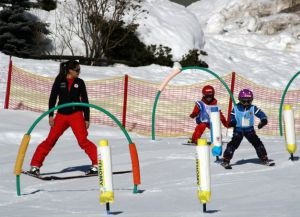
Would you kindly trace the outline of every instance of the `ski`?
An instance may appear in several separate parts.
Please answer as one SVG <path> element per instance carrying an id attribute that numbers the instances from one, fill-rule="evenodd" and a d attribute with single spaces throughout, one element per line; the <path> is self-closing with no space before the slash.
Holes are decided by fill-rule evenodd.
<path id="1" fill-rule="evenodd" d="M 63 176 L 52 176 L 54 175 L 47 176 L 39 175 L 41 176 L 36 176 L 32 174 L 27 171 L 22 171 L 22 174 L 24 174 L 38 179 L 46 181 L 57 180 L 65 180 L 70 179 L 85 178 L 89 177 L 98 176 L 98 174 L 87 175 L 83 174 L 81 175 Z M 113 172 L 113 175 L 116 175 L 129 173 L 133 172 L 130 170 L 126 170 L 128 171 L 121 171 Z"/>
<path id="2" fill-rule="evenodd" d="M 23 174 L 39 179 L 44 181 L 61 180 L 74 179 L 81 178 L 85 178 L 99 175 L 97 174 L 87 175 L 83 174 L 81 175 L 65 176 L 52 176 L 54 175 L 48 176 L 44 176 L 40 175 L 38 176 L 31 174 L 30 173 L 26 171 L 22 171 Z"/>
<path id="3" fill-rule="evenodd" d="M 269 162 L 267 163 L 262 163 L 262 165 L 267 166 L 271 166 L 269 167 L 275 166 L 275 163 L 273 162 Z"/>
<path id="4" fill-rule="evenodd" d="M 196 144 L 191 142 L 185 142 L 187 143 L 182 143 L 182 145 L 195 146 L 196 146 Z M 207 144 L 210 145 L 211 145 L 211 142 L 208 141 Z"/>
<path id="5" fill-rule="evenodd" d="M 226 169 L 232 169 L 232 166 L 230 165 L 224 166 L 221 164 L 222 167 Z"/>
<path id="6" fill-rule="evenodd" d="M 180 143 L 183 145 L 192 146 L 196 146 L 196 144 L 195 143 L 191 143 L 188 142 L 184 143 Z M 228 142 L 226 141 L 222 141 L 222 145 L 227 145 Z M 209 141 L 206 143 L 209 145 L 211 145 L 211 142 Z"/>
<path id="7" fill-rule="evenodd" d="M 229 164 L 224 164 L 223 162 L 219 164 L 221 165 L 221 166 L 226 169 L 232 169 L 232 166 Z"/>
<path id="8" fill-rule="evenodd" d="M 192 146 L 196 146 L 196 144 L 194 143 L 182 143 L 182 145 Z"/>
<path id="9" fill-rule="evenodd" d="M 264 163 L 262 161 L 261 165 L 265 166 L 269 166 L 270 167 L 275 166 L 275 163 L 274 162 L 270 162 Z M 220 165 L 226 169 L 232 169 L 232 166 L 230 164 L 226 164 L 220 163 Z"/>

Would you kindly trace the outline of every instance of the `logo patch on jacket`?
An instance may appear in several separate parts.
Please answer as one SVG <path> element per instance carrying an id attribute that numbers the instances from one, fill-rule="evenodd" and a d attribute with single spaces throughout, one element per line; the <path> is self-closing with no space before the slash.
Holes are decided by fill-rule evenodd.
<path id="1" fill-rule="evenodd" d="M 78 84 L 74 84 L 74 88 L 78 88 L 80 86 Z"/>
<path id="2" fill-rule="evenodd" d="M 66 88 L 67 86 L 68 85 L 64 82 L 63 82 L 61 83 L 60 84 L 60 88 Z"/>

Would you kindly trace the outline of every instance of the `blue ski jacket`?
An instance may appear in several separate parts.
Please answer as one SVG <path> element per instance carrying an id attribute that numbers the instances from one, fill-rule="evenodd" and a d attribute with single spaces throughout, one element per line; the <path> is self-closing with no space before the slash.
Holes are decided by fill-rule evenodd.
<path id="1" fill-rule="evenodd" d="M 247 132 L 254 131 L 254 122 L 255 116 L 261 120 L 259 121 L 265 120 L 263 119 L 267 120 L 267 117 L 265 113 L 255 105 L 244 106 L 240 103 L 238 103 L 233 109 L 230 116 L 230 126 L 234 127 L 234 131 L 237 132 Z"/>

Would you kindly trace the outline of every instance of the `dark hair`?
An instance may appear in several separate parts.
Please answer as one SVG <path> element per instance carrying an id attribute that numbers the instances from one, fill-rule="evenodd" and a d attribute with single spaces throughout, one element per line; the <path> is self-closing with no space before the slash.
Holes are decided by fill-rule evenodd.
<path id="1" fill-rule="evenodd" d="M 71 69 L 76 69 L 79 64 L 79 62 L 75 60 L 68 60 L 70 61 L 62 62 L 60 65 L 59 73 L 56 78 L 60 79 L 66 76 L 70 68 Z"/>

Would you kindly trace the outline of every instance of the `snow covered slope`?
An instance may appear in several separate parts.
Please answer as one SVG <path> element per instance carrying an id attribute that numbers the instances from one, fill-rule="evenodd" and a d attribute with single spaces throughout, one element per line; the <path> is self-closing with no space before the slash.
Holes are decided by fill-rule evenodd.
<path id="1" fill-rule="evenodd" d="M 166 138 L 155 141 L 133 134 L 129 134 L 137 147 L 140 163 L 142 184 L 137 188 L 144 193 L 138 194 L 133 194 L 131 166 L 127 141 L 120 130 L 92 125 L 89 131 L 89 138 L 96 143 L 101 139 L 108 139 L 112 149 L 113 171 L 115 201 L 110 207 L 113 214 L 122 217 L 190 217 L 203 216 L 202 205 L 197 198 L 197 190 L 195 166 L 195 147 L 180 145 L 187 138 Z M 300 216 L 299 202 L 300 196 L 298 192 L 299 186 L 299 177 L 300 161 L 288 161 L 289 155 L 285 150 L 283 138 L 273 137 L 261 138 L 265 144 L 269 157 L 276 162 L 276 167 L 267 167 L 259 164 L 254 149 L 247 141 L 243 141 L 232 160 L 233 170 L 226 170 L 211 159 L 211 181 L 212 197 L 207 206 L 208 215 L 212 217 L 251 217 L 256 216 L 265 217 Z M 21 138 L 39 114 L 25 111 L 11 111 L 1 109 L 0 114 L 1 119 L 0 128 L 0 150 L 1 154 L 0 187 L 0 216 L 5 217 L 52 217 L 56 216 L 71 217 L 86 217 L 107 216 L 104 205 L 99 204 L 99 195 L 98 182 L 96 177 L 59 181 L 43 181 L 21 174 L 21 196 L 17 196 L 15 177 L 13 173 L 13 168 Z M 73 174 L 82 174 L 89 166 L 89 160 L 77 144 L 71 130 L 68 130 L 58 141 L 55 147 L 45 161 L 41 172 L 54 175 L 63 176 Z M 37 125 L 33 133 L 25 159 L 23 168 L 28 170 L 30 160 L 37 144 L 46 136 L 49 127 L 46 118 Z M 299 152 L 294 155 L 299 159 Z"/>

